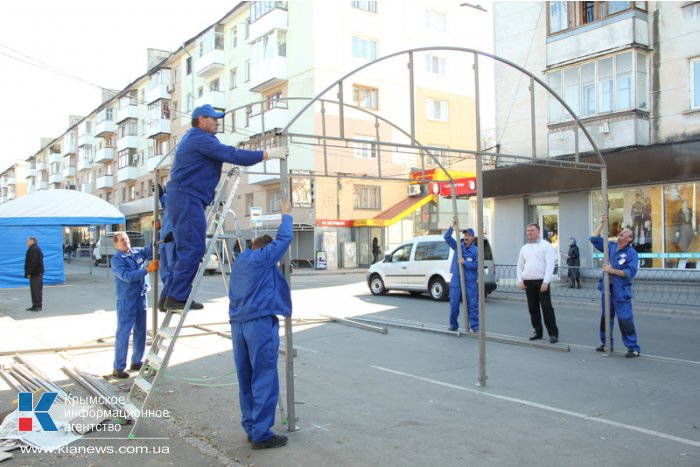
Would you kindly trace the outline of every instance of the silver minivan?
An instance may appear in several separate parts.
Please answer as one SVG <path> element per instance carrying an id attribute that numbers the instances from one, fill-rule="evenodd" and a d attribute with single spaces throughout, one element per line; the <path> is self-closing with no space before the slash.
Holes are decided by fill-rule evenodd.
<path id="1" fill-rule="evenodd" d="M 450 267 L 454 253 L 441 235 L 434 235 L 413 238 L 405 242 L 395 249 L 381 261 L 372 265 L 368 271 L 367 278 L 368 287 L 373 295 L 382 295 L 391 290 L 398 290 L 407 291 L 414 295 L 420 295 L 427 291 L 434 300 L 447 300 L 449 296 L 449 285 L 451 278 Z M 484 261 L 485 295 L 489 294 L 496 289 L 495 270 L 492 253 L 488 240 L 484 239 Z"/>

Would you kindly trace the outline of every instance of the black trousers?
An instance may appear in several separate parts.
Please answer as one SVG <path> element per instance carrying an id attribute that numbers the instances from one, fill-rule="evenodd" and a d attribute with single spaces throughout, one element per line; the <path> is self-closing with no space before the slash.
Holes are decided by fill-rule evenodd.
<path id="1" fill-rule="evenodd" d="M 544 319 L 544 323 L 550 337 L 558 337 L 558 330 L 554 311 L 551 303 L 550 288 L 545 292 L 539 291 L 544 280 L 523 280 L 523 284 L 525 285 L 529 311 L 532 325 L 536 335 L 541 336 L 543 335 L 542 317 Z M 542 311 L 540 316 L 540 307 Z"/>
<path id="2" fill-rule="evenodd" d="M 40 308 L 42 307 L 43 275 L 39 275 L 37 276 L 30 276 L 30 289 L 33 307 Z"/>

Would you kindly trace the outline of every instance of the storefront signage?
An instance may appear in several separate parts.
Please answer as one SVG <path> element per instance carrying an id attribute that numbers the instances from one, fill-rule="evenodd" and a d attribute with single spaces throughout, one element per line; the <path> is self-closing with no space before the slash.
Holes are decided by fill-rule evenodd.
<path id="1" fill-rule="evenodd" d="M 456 195 L 459 196 L 472 196 L 476 194 L 476 177 L 470 178 L 456 179 L 454 180 Z M 452 195 L 451 183 L 448 181 L 441 181 L 437 182 L 430 182 L 429 187 L 431 193 L 439 195 L 443 197 L 450 196 Z"/>
<path id="2" fill-rule="evenodd" d="M 353 220 L 330 220 L 316 219 L 316 225 L 322 227 L 353 227 Z"/>

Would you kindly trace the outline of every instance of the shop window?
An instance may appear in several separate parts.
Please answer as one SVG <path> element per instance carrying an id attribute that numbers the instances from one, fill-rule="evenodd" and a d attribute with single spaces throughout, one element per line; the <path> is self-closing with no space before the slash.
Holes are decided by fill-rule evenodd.
<path id="1" fill-rule="evenodd" d="M 665 219 L 666 233 L 666 267 L 682 269 L 697 268 L 700 261 L 700 236 L 698 236 L 698 228 L 697 209 L 700 202 L 700 183 L 688 183 L 690 184 L 667 185 L 664 190 Z"/>

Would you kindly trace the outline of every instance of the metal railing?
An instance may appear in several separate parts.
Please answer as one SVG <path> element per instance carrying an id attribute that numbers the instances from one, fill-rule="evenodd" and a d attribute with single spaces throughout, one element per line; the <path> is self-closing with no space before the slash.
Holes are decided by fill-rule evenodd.
<path id="1" fill-rule="evenodd" d="M 692 306 L 700 306 L 700 269 L 640 269 L 637 275 L 633 280 L 633 302 L 640 303 Z M 593 299 L 600 299 L 601 293 L 598 289 L 598 283 L 602 273 L 601 268 L 595 268 L 579 267 L 581 288 L 570 288 L 570 280 L 568 276 L 568 267 L 559 267 L 550 285 L 551 295 L 558 298 Z M 525 293 L 518 287 L 516 269 L 516 265 L 499 265 L 495 266 L 497 286 L 496 293 Z"/>

